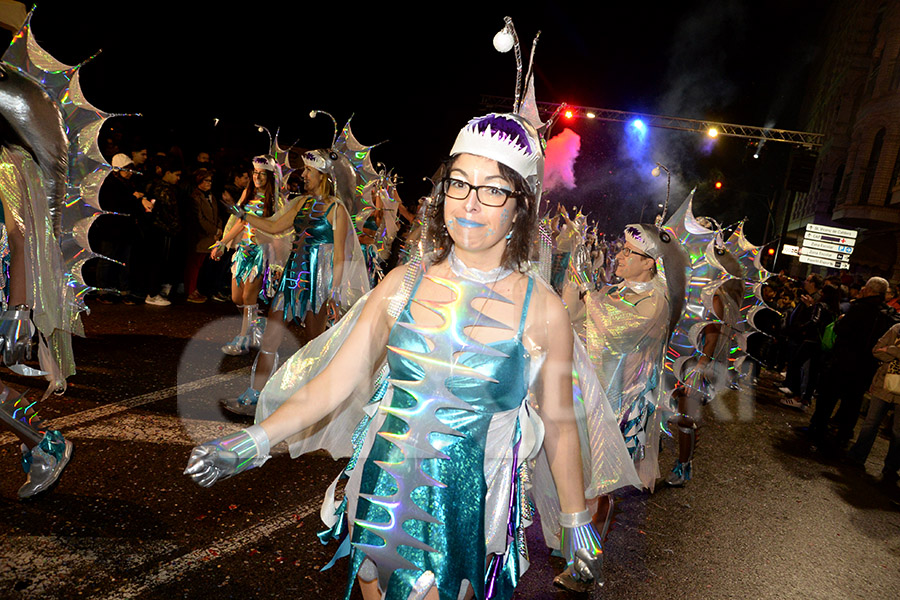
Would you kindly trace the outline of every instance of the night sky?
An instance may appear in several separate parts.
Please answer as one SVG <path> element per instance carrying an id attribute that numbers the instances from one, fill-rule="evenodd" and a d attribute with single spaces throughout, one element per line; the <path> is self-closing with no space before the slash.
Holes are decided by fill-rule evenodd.
<path id="1" fill-rule="evenodd" d="M 511 3 L 422 3 L 415 12 L 386 7 L 391 3 L 354 3 L 245 2 L 239 10 L 226 9 L 224 2 L 186 1 L 115 2 L 82 0 L 39 2 L 32 31 L 44 48 L 64 63 L 76 64 L 102 48 L 102 54 L 82 69 L 82 84 L 86 97 L 102 111 L 141 114 L 145 117 L 113 119 L 110 124 L 128 136 L 143 135 L 160 150 L 179 143 L 190 158 L 198 151 L 227 147 L 246 157 L 266 151 L 267 138 L 253 129 L 255 123 L 282 130 L 281 141 L 317 148 L 331 143 L 331 124 L 326 118 L 309 119 L 310 109 L 328 110 L 342 123 L 352 114 L 355 136 L 367 145 L 389 140 L 373 151 L 373 158 L 393 168 L 405 182 L 400 191 L 407 200 L 426 192 L 421 180 L 432 173 L 466 119 L 486 111 L 479 107 L 480 94 L 513 96 L 516 69 L 513 53 L 499 54 L 490 43 L 508 13 L 514 19 L 526 59 L 535 32 L 542 30 L 536 56 L 538 100 L 801 130 L 800 107 L 811 66 L 821 49 L 825 1 L 685 2 L 626 2 L 578 10 L 558 1 L 530 13 Z M 569 126 L 583 138 L 576 168 L 577 189 L 553 195 L 551 199 L 582 206 L 614 228 L 636 218 L 644 207 L 646 220 L 665 195 L 665 178 L 653 179 L 646 174 L 657 159 L 675 172 L 678 195 L 697 184 L 708 213 L 725 222 L 749 214 L 759 231 L 766 216 L 756 205 L 782 183 L 788 150 L 770 142 L 759 161 L 749 162 L 747 141 L 721 138 L 713 147 L 696 135 L 652 129 L 642 145 L 636 145 L 624 124 L 577 120 L 557 124 L 556 133 Z M 702 194 L 716 177 L 727 183 L 719 195 Z"/>

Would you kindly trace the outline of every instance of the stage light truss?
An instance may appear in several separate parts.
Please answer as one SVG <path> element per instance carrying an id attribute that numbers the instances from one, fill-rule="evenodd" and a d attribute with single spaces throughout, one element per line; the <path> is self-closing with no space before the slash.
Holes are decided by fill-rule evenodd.
<path id="1" fill-rule="evenodd" d="M 607 109 L 570 105 L 566 104 L 564 109 L 572 111 L 572 118 L 582 118 L 627 123 L 639 119 L 646 126 L 699 133 L 707 136 L 712 128 L 721 136 L 789 143 L 811 148 L 822 147 L 824 134 L 724 123 L 713 121 L 654 115 Z M 508 111 L 513 102 L 511 98 L 483 95 L 481 99 L 481 105 L 489 110 Z M 561 105 L 557 103 L 537 102 L 542 119 L 549 118 Z"/>

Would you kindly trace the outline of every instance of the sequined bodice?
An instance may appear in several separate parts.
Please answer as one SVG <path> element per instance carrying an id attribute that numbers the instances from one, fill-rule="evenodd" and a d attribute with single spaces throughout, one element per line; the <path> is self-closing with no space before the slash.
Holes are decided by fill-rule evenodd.
<path id="1" fill-rule="evenodd" d="M 446 387 L 449 391 L 479 412 L 488 414 L 517 408 L 527 393 L 527 374 L 530 358 L 522 343 L 520 330 L 515 337 L 486 344 L 491 353 L 467 352 L 461 354 L 456 364 L 462 368 L 455 370 L 451 365 L 447 369 Z M 426 370 L 433 370 L 435 366 L 413 359 L 409 352 L 427 356 L 430 352 L 426 339 L 405 325 L 414 323 L 408 305 L 398 319 L 389 336 L 388 347 L 397 350 L 389 352 L 388 361 L 393 379 L 408 381 L 423 380 Z M 469 369 L 481 375 L 472 376 Z"/>
<path id="2" fill-rule="evenodd" d="M 246 203 L 243 208 L 248 213 L 258 217 L 263 217 L 265 212 L 265 196 L 259 193 L 255 198 Z"/>
<path id="3" fill-rule="evenodd" d="M 263 218 L 265 214 L 265 198 L 262 193 L 258 193 L 255 197 L 243 205 L 244 212 L 258 217 Z M 256 244 L 256 229 L 252 227 L 249 223 L 245 223 L 243 229 L 239 245 L 246 248 L 250 244 Z"/>
<path id="4" fill-rule="evenodd" d="M 334 202 L 326 208 L 320 200 L 312 200 L 297 212 L 293 222 L 295 234 L 303 234 L 305 245 L 334 244 L 334 237 L 332 225 L 328 220 L 328 215 L 334 207 Z"/>

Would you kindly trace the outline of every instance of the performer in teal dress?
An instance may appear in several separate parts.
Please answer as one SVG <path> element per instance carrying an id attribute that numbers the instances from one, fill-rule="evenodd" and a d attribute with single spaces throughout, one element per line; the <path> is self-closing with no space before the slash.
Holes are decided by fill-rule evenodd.
<path id="1" fill-rule="evenodd" d="M 284 312 L 284 319 L 302 322 L 309 311 L 315 315 L 330 298 L 325 296 L 333 286 L 333 256 L 322 256 L 328 253 L 327 245 L 334 246 L 334 230 L 328 217 L 337 204 L 333 203 L 328 204 L 313 197 L 309 199 L 304 207 L 298 212 L 293 221 L 294 235 L 292 251 L 285 268 L 273 308 Z"/>
<path id="2" fill-rule="evenodd" d="M 232 300 L 242 312 L 242 321 L 240 333 L 230 342 L 221 348 L 223 352 L 230 355 L 246 355 L 252 347 L 259 347 L 264 327 L 258 315 L 258 297 L 270 275 L 268 254 L 265 247 L 273 240 L 245 221 L 232 216 L 227 222 L 222 240 L 216 242 L 211 249 L 211 258 L 219 261 L 226 247 L 234 248 L 232 263 Z M 272 216 L 278 204 L 275 180 L 275 163 L 270 157 L 258 156 L 253 159 L 253 170 L 250 184 L 244 191 L 237 205 L 246 213 L 262 218 Z"/>
<path id="3" fill-rule="evenodd" d="M 260 391 L 278 364 L 277 352 L 285 333 L 285 322 L 294 322 L 302 325 L 307 338 L 311 339 L 322 333 L 330 321 L 334 321 L 351 307 L 356 300 L 369 291 L 369 284 L 359 243 L 352 229 L 350 216 L 342 200 L 333 194 L 338 187 L 334 182 L 339 172 L 336 166 L 343 157 L 332 150 L 317 150 L 304 153 L 302 177 L 306 194 L 294 199 L 268 220 L 243 210 L 238 210 L 238 218 L 248 226 L 275 236 L 293 227 L 292 248 L 277 290 L 271 302 L 266 329 L 260 344 L 260 350 L 253 364 L 250 387 L 235 400 L 224 403 L 224 407 L 234 413 L 249 416 L 254 415 Z"/>
<path id="4" fill-rule="evenodd" d="M 321 512 L 330 530 L 321 537 L 343 539 L 337 555 L 351 554 L 351 581 L 358 580 L 365 599 L 455 599 L 469 592 L 477 598 L 510 598 L 528 563 L 524 531 L 533 518 L 526 490 L 531 471 L 547 470 L 554 483 L 545 489 L 562 512 L 542 514 L 543 525 L 561 533 L 562 552 L 569 565 L 559 583 L 583 591 L 600 578 L 601 549 L 585 501 L 586 489 L 572 392 L 573 335 L 563 303 L 530 268 L 543 173 L 542 138 L 529 121 L 516 114 L 492 114 L 471 121 L 460 133 L 440 176 L 428 233 L 436 252 L 393 271 L 327 334 L 316 339 L 285 363 L 264 388 L 257 411 L 257 425 L 194 448 L 186 473 L 203 486 L 266 462 L 271 446 L 287 440 L 294 456 L 321 447 L 338 456 L 351 456 L 342 504 L 334 503 L 334 482 Z"/>

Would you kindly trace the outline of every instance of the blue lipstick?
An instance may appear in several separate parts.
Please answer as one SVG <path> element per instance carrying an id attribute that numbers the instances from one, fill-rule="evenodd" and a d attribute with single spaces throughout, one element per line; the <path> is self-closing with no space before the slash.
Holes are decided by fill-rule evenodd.
<path id="1" fill-rule="evenodd" d="M 464 218 L 458 218 L 456 221 L 458 225 L 462 227 L 469 228 L 483 227 L 484 224 L 468 220 Z"/>

